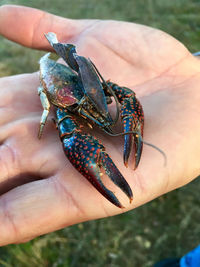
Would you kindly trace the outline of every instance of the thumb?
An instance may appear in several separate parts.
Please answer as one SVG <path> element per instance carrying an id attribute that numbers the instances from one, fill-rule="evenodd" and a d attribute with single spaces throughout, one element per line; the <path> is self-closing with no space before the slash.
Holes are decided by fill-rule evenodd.
<path id="1" fill-rule="evenodd" d="M 51 31 L 56 33 L 60 41 L 71 42 L 85 29 L 90 26 L 94 22 L 91 20 L 76 20 L 68 19 L 53 15 L 49 13 L 36 9 L 22 6 L 8 5 L 4 5 L 0 7 L 0 34 L 10 40 L 18 43 L 25 46 L 37 49 L 46 50 L 51 50 L 50 46 L 47 41 L 44 37 L 44 33 Z"/>

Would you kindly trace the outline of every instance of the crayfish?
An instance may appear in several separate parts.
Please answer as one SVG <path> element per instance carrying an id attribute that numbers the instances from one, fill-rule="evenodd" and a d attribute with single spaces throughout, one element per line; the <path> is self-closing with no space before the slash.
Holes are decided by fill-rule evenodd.
<path id="1" fill-rule="evenodd" d="M 50 53 L 43 56 L 40 60 L 40 84 L 38 91 L 43 108 L 43 112 L 40 123 L 38 136 L 40 139 L 48 116 L 51 104 L 55 107 L 56 119 L 56 123 L 63 146 L 64 152 L 71 163 L 101 194 L 116 206 L 122 208 L 122 205 L 113 192 L 106 188 L 101 180 L 102 168 L 108 177 L 126 194 L 131 201 L 133 197 L 132 191 L 129 185 L 105 150 L 105 148 L 98 139 L 89 134 L 84 133 L 76 118 L 81 119 L 95 125 L 111 136 L 115 136 L 113 128 L 118 120 L 120 114 L 124 129 L 124 133 L 120 133 L 124 136 L 124 154 L 123 158 L 125 166 L 127 167 L 130 154 L 133 146 L 134 156 L 134 170 L 138 166 L 141 156 L 143 144 L 143 134 L 144 116 L 142 106 L 131 89 L 125 87 L 121 87 L 116 84 L 109 81 L 105 81 L 96 67 L 91 60 L 77 54 L 75 46 L 71 44 L 59 43 L 55 33 L 47 33 L 46 37 L 50 44 L 54 49 L 58 55 L 62 57 L 68 66 L 59 63 L 49 58 Z M 108 104 L 112 102 L 112 98 L 116 103 L 117 109 L 115 118 L 112 117 L 108 109 Z"/>

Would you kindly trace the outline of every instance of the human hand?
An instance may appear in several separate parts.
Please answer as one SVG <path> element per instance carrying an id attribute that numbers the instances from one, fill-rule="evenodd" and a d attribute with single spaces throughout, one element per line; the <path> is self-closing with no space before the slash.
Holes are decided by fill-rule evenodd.
<path id="1" fill-rule="evenodd" d="M 144 109 L 145 116 L 144 139 L 162 149 L 167 157 L 167 166 L 163 167 L 163 158 L 158 152 L 149 147 L 144 146 L 141 162 L 136 171 L 123 167 L 123 139 L 116 143 L 116 139 L 103 135 L 98 134 L 110 155 L 132 188 L 134 196 L 133 202 L 129 204 L 125 195 L 106 181 L 126 208 L 122 210 L 111 204 L 101 195 L 73 168 L 65 157 L 56 131 L 50 121 L 46 125 L 42 140 L 37 140 L 37 132 L 42 109 L 37 92 L 39 82 L 38 73 L 7 77 L 0 79 L 0 97 L 1 101 L 0 118 L 0 138 L 1 142 L 0 151 L 0 167 L 1 171 L 0 180 L 0 245 L 18 242 L 23 242 L 42 234 L 80 222 L 113 215 L 132 209 L 189 182 L 199 174 L 200 141 L 199 143 L 200 127 L 198 120 L 200 109 L 200 92 L 199 88 L 200 80 L 200 64 L 181 43 L 161 31 L 140 25 L 126 22 L 90 20 L 70 20 L 51 15 L 38 10 L 23 7 L 3 6 L 0 10 L 0 33 L 7 38 L 26 46 L 38 49 L 51 50 L 43 34 L 51 31 L 56 33 L 60 41 L 76 44 L 79 55 L 90 57 L 105 78 L 124 86 L 132 88 L 140 99 Z"/>

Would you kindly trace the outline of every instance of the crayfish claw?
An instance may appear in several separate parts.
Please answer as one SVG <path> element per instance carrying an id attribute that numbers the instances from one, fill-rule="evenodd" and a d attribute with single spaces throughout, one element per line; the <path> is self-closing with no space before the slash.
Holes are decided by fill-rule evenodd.
<path id="1" fill-rule="evenodd" d="M 101 179 L 101 174 L 98 169 L 99 169 L 97 165 L 97 169 L 93 168 L 94 172 L 90 172 L 90 174 L 86 177 L 95 188 L 106 198 L 112 203 L 116 206 L 120 208 L 124 208 L 120 202 L 114 194 L 114 193 L 107 188 L 105 186 L 102 182 Z M 83 172 L 82 174 L 85 176 Z"/>
<path id="2" fill-rule="evenodd" d="M 142 108 L 138 100 L 137 101 L 134 95 L 132 99 L 125 99 L 124 102 L 123 106 L 121 108 L 121 114 L 124 126 L 124 133 L 126 134 L 124 137 L 124 164 L 127 168 L 128 166 L 128 161 L 133 145 L 134 157 L 134 170 L 136 169 L 140 161 L 142 152 L 143 144 L 142 138 L 143 132 L 143 123 L 144 125 L 143 113 Z M 134 106 L 137 111 L 137 113 L 135 112 L 133 108 Z M 138 112 L 140 115 L 137 114 Z"/>
<path id="3" fill-rule="evenodd" d="M 128 134 L 124 136 L 124 152 L 123 156 L 124 164 L 127 168 L 128 166 L 128 160 L 131 152 L 133 140 L 133 138 L 132 134 Z M 132 126 L 133 122 L 131 121 L 130 120 L 131 126 L 130 128 L 129 121 L 127 124 L 127 119 L 124 119 L 124 131 L 127 132 L 132 130 Z M 127 126 L 128 124 L 128 128 Z"/>
<path id="4" fill-rule="evenodd" d="M 141 129 L 140 124 L 136 126 L 135 123 L 131 117 L 128 117 L 123 119 L 124 125 L 124 131 L 125 133 L 132 132 L 136 132 L 132 134 L 126 134 L 124 137 L 124 154 L 123 156 L 124 164 L 127 168 L 128 166 L 128 162 L 132 148 L 133 145 L 134 156 L 133 158 L 134 160 L 134 165 L 133 169 L 135 170 L 138 166 L 141 158 L 142 150 L 143 146 L 142 133 Z"/>
<path id="5" fill-rule="evenodd" d="M 115 184 L 116 185 L 127 195 L 131 203 L 133 197 L 132 191 L 129 185 L 124 178 L 116 166 L 113 162 L 112 160 L 107 153 L 103 152 L 102 154 L 101 152 L 101 163 L 105 171 L 108 176 Z"/>
<path id="6" fill-rule="evenodd" d="M 140 136 L 136 134 L 134 137 L 134 141 L 135 153 L 135 164 L 134 169 L 136 169 L 138 167 L 141 157 L 143 145 L 143 142 L 141 136 Z"/>
<path id="7" fill-rule="evenodd" d="M 104 170 L 107 175 L 128 197 L 131 203 L 132 197 L 133 199 L 132 191 L 129 185 L 118 169 L 115 165 L 112 160 L 106 152 L 104 147 L 97 139 L 90 135 L 81 134 L 80 132 L 76 132 L 70 137 L 66 137 L 63 141 L 63 145 L 65 153 L 69 160 L 72 164 L 100 193 L 112 203 L 119 208 L 123 208 L 122 204 L 119 201 L 113 192 L 106 188 L 101 179 L 102 174 L 101 170 Z"/>

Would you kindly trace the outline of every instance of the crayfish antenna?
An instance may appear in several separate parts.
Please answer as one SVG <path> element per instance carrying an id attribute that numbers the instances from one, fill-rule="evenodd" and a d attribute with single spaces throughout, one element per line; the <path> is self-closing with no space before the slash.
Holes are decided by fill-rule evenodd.
<path id="1" fill-rule="evenodd" d="M 167 164 L 167 157 L 164 151 L 162 150 L 158 147 L 152 144 L 147 142 L 142 139 L 143 144 L 144 144 L 153 148 L 162 154 L 162 155 L 164 159 L 164 168 Z"/>
<path id="2" fill-rule="evenodd" d="M 136 159 L 135 165 L 136 167 L 134 168 L 135 170 L 138 165 L 141 157 L 142 147 L 141 145 L 144 144 L 153 148 L 159 152 L 163 156 L 164 160 L 164 166 L 168 165 L 167 164 L 167 157 L 164 151 L 158 147 L 157 146 L 145 141 L 142 137 L 140 133 L 137 131 L 131 131 L 119 133 L 113 133 L 109 132 L 104 129 L 105 132 L 109 135 L 114 137 L 121 136 L 127 136 L 134 135 L 135 138 L 139 138 L 137 139 L 139 140 L 134 142 L 136 143 L 138 142 L 138 149 L 135 151 L 137 151 L 135 155 Z M 127 152 L 124 155 L 124 163 L 127 168 L 128 166 L 128 158 L 130 154 L 131 153 Z M 127 142 L 127 146 L 130 147 L 130 143 Z"/>

